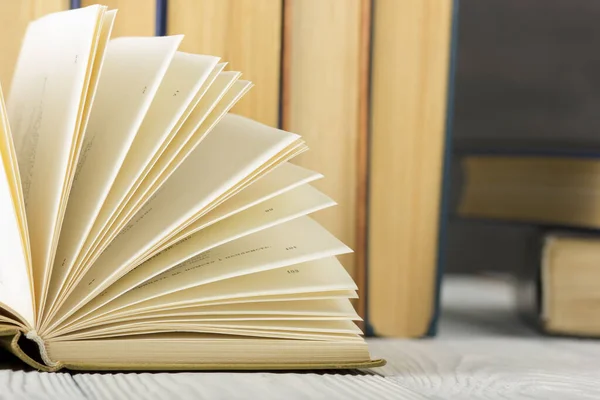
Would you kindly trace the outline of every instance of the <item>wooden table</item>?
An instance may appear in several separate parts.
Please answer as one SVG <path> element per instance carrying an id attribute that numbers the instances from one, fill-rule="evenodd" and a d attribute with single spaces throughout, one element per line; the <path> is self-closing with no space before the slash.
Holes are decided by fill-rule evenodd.
<path id="1" fill-rule="evenodd" d="M 452 278 L 445 280 L 443 296 L 443 314 L 438 338 L 418 340 L 369 339 L 373 355 L 387 358 L 388 366 L 368 372 L 305 374 L 267 373 L 231 373 L 73 374 L 65 373 L 47 374 L 17 369 L 0 371 L 0 399 L 26 398 L 95 399 L 143 398 L 162 399 L 180 399 L 195 398 L 228 399 L 238 398 L 263 399 L 445 399 L 600 399 L 600 341 L 564 339 L 543 337 L 522 325 L 515 315 L 509 285 L 502 279 L 480 278 Z M 15 364 L 5 363 L 8 368 Z"/>

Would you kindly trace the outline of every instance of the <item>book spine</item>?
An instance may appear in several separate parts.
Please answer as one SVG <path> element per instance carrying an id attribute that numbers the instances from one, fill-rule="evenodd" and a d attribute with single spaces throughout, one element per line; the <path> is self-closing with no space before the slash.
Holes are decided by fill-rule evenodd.
<path id="1" fill-rule="evenodd" d="M 43 372 L 54 372 L 59 370 L 64 366 L 59 362 L 54 362 L 49 359 L 42 339 L 33 331 L 28 332 L 24 335 L 18 328 L 12 329 L 0 329 L 0 344 L 29 366 Z"/>
<path id="2" fill-rule="evenodd" d="M 48 355 L 45 344 L 42 338 L 38 334 L 36 330 L 31 330 L 26 333 L 25 336 L 28 339 L 38 345 L 40 356 L 43 362 L 48 366 L 52 368 L 57 367 L 59 364 L 51 360 Z"/>
<path id="3" fill-rule="evenodd" d="M 516 276 L 515 291 L 517 311 L 520 318 L 529 325 L 539 330 L 543 330 L 542 313 L 543 294 L 542 289 L 542 265 L 544 261 L 545 232 L 542 228 L 537 235 L 528 246 L 527 254 L 525 254 L 526 260 L 525 267 L 518 270 Z"/>
<path id="4" fill-rule="evenodd" d="M 428 337 L 435 336 L 437 332 L 438 323 L 440 311 L 440 301 L 441 285 L 444 271 L 445 251 L 447 240 L 447 232 L 450 209 L 451 187 L 451 174 L 453 154 L 452 141 L 452 132 L 454 109 L 455 79 L 457 62 L 458 32 L 459 4 L 459 0 L 453 0 L 453 4 L 450 42 L 450 59 L 448 73 L 447 106 L 446 119 L 446 132 L 444 146 L 442 182 L 442 187 L 440 203 L 437 257 L 437 270 L 434 306 L 431 322 L 426 335 Z"/>
<path id="5" fill-rule="evenodd" d="M 156 0 L 156 19 L 155 30 L 156 28 L 155 35 L 158 36 L 165 36 L 167 31 L 167 20 L 168 0 Z"/>

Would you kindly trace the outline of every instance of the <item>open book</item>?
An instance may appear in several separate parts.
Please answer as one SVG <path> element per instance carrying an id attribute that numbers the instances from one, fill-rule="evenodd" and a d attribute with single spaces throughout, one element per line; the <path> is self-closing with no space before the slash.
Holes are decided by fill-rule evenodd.
<path id="1" fill-rule="evenodd" d="M 18 356 L 38 369 L 254 369 L 355 368 L 382 365 L 383 360 L 371 360 L 365 340 L 353 321 L 359 319 L 349 299 L 356 297 L 356 286 L 335 256 L 352 251 L 307 215 L 335 204 L 309 184 L 322 176 L 288 162 L 307 148 L 300 137 L 227 112 L 252 87 L 238 72 L 224 71 L 225 63 L 216 57 L 178 52 L 182 36 L 109 38 L 117 12 L 98 5 L 49 15 L 31 23 L 24 38 L 9 96 L 0 102 L 0 333 L 4 344 Z"/>

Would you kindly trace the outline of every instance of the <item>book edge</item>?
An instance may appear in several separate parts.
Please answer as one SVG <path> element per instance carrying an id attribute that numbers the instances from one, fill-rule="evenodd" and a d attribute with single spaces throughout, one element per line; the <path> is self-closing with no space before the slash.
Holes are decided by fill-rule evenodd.
<path id="1" fill-rule="evenodd" d="M 0 328 L 0 345 L 8 350 L 26 364 L 34 368 L 39 371 L 46 372 L 54 372 L 63 368 L 63 364 L 59 362 L 52 366 L 43 364 L 37 361 L 24 351 L 19 344 L 19 340 L 24 336 L 22 331 L 17 328 Z M 40 356 L 41 358 L 41 351 Z"/>
<path id="2" fill-rule="evenodd" d="M 382 359 L 375 359 L 349 362 L 297 363 L 258 363 L 204 364 L 162 363 L 66 363 L 58 362 L 53 366 L 49 366 L 36 361 L 23 350 L 19 344 L 19 340 L 24 336 L 22 331 L 17 328 L 0 328 L 0 345 L 8 350 L 26 364 L 41 372 L 55 372 L 64 368 L 69 370 L 80 371 L 264 371 L 325 370 L 336 370 L 367 369 L 384 366 L 387 360 Z"/>

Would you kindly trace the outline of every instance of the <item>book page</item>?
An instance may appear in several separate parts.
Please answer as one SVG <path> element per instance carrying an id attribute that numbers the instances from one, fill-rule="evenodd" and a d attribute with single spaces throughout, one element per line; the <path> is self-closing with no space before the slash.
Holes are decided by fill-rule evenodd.
<path id="1" fill-rule="evenodd" d="M 365 343 L 357 326 L 351 322 L 347 322 L 346 331 L 342 332 L 277 329 L 273 326 L 256 328 L 257 327 L 228 324 L 211 325 L 207 324 L 159 324 L 152 326 L 144 325 L 120 330 L 114 329 L 103 331 L 99 331 L 94 328 L 59 337 L 55 337 L 48 341 L 48 348 L 52 349 L 54 345 L 62 343 L 74 344 L 87 343 L 94 343 L 94 338 L 101 343 L 114 343 L 113 340 L 130 340 L 133 344 L 137 337 L 156 336 L 172 337 L 174 341 L 186 334 L 195 335 L 197 340 L 208 335 L 217 335 L 233 337 L 247 344 L 248 340 L 271 338 L 278 339 L 292 339 L 296 343 L 310 341 L 311 345 L 320 342 L 329 344 L 336 343 L 343 343 L 347 345 L 361 345 Z M 221 352 L 231 350 L 230 345 L 219 348 Z M 81 355 L 81 349 L 88 348 L 87 347 L 77 347 L 76 353 Z M 235 358 L 229 360 L 239 362 L 239 353 L 236 353 Z M 152 353 L 152 347 L 148 347 L 144 351 Z M 188 347 L 184 352 L 189 358 L 189 349 Z M 173 342 L 167 342 L 167 346 L 173 346 Z M 257 356 L 253 355 L 252 362 L 256 361 Z M 101 360 L 106 358 L 106 354 L 102 354 Z M 161 357 L 160 363 L 164 363 L 164 357 Z M 181 361 L 181 353 L 176 360 Z M 115 358 L 111 353 L 111 361 Z M 207 361 L 203 357 L 202 362 Z M 248 338 L 239 338 L 244 336 Z M 112 339 L 108 341 L 104 339 Z"/>
<path id="2" fill-rule="evenodd" d="M 297 140 L 273 158 L 217 198 L 204 208 L 202 212 L 198 214 L 196 218 L 162 243 L 150 253 L 140 263 L 151 257 L 170 246 L 186 238 L 204 227 L 204 223 L 213 223 L 209 220 L 203 220 L 203 217 L 210 213 L 227 201 L 235 197 L 241 192 L 257 181 L 261 180 L 264 176 L 268 176 L 271 172 L 287 162 L 297 154 L 299 146 L 305 147 L 301 140 Z"/>
<path id="3" fill-rule="evenodd" d="M 191 112 L 195 105 L 200 99 L 200 90 L 207 90 L 204 86 L 217 66 L 219 58 L 215 57 L 177 52 L 174 57 L 169 67 L 147 114 L 135 138 L 118 174 L 86 240 L 86 245 L 95 241 L 101 232 L 106 232 L 116 212 L 122 208 L 132 195 L 183 123 L 187 113 Z"/>
<path id="4" fill-rule="evenodd" d="M 69 271 L 86 238 L 145 116 L 181 40 L 181 35 L 170 37 L 150 37 L 118 38 L 109 42 L 97 94 L 85 134 L 82 152 L 79 159 L 69 199 L 56 256 L 56 267 Z M 63 274 L 58 273 L 58 284 L 62 284 Z M 55 285 L 54 293 L 59 289 Z"/>
<path id="5" fill-rule="evenodd" d="M 213 128 L 252 86 L 251 82 L 243 80 L 236 80 L 231 87 L 203 120 L 201 124 L 194 130 L 192 135 L 183 141 L 179 141 L 180 137 L 178 136 L 162 156 L 149 175 L 148 179 L 151 184 L 151 189 L 155 187 L 168 179 L 171 174 L 202 141 Z"/>
<path id="6" fill-rule="evenodd" d="M 13 144 L 1 87 L 0 88 L 0 242 L 0 306 L 5 304 L 10 311 L 16 313 L 32 328 L 35 323 L 34 297 L 32 281 L 31 261 L 28 248 L 27 231 L 19 182 L 18 167 Z"/>
<path id="7" fill-rule="evenodd" d="M 82 264 L 85 272 L 97 260 L 99 256 L 112 242 L 119 232 L 126 228 L 126 224 L 133 218 L 133 211 L 140 213 L 142 205 L 153 198 L 164 182 L 171 176 L 209 131 L 223 118 L 225 114 L 250 87 L 250 83 L 245 81 L 237 81 L 217 106 L 214 113 L 209 116 L 205 122 L 211 124 L 207 126 L 203 124 L 185 146 L 185 150 L 180 152 L 176 157 L 175 162 L 168 166 L 162 175 L 156 179 L 154 185 L 148 189 L 143 197 L 135 196 L 135 200 L 131 201 L 110 229 L 109 234 L 102 239 L 92 252 L 88 252 L 86 259 Z M 222 194 L 205 206 L 202 213 L 197 214 L 197 218 L 210 210 L 227 198 L 249 184 L 254 179 L 270 170 L 291 158 L 292 154 L 296 154 L 300 151 L 294 150 L 300 147 L 305 147 L 300 140 L 296 139 L 292 143 L 254 173 L 249 175 L 233 187 Z M 167 240 L 175 240 L 180 232 L 175 232 L 163 241 L 161 246 L 152 250 L 156 253 L 168 246 Z M 153 255 L 146 252 L 145 258 L 136 261 L 137 265 Z M 75 283 L 82 279 L 79 273 L 73 281 Z M 180 231 L 194 221 L 190 221 L 179 229 Z M 68 284 L 68 292 L 72 290 L 73 284 Z"/>
<path id="8" fill-rule="evenodd" d="M 78 129 L 81 125 L 82 114 L 94 57 L 93 51 L 97 45 L 100 27 L 105 7 L 92 6 L 75 10 L 47 15 L 33 22 L 28 26 L 18 60 L 7 106 L 16 149 L 30 238 L 36 303 L 41 305 L 41 299 L 48 280 L 61 221 L 63 198 L 67 190 L 70 159 L 77 141 Z"/>
<path id="9" fill-rule="evenodd" d="M 289 163 L 285 163 L 252 184 L 237 195 L 228 200 L 215 209 L 199 219 L 182 232 L 187 232 L 186 236 L 219 221 L 272 198 L 302 185 L 324 177 L 320 174 L 309 170 Z M 102 299 L 103 303 L 109 300 L 110 296 L 105 295 Z M 115 285 L 108 288 L 113 293 L 119 293 L 115 290 Z M 100 306 L 94 300 L 92 302 L 96 308 Z M 192 227 L 193 231 L 189 230 Z"/>
<path id="10" fill-rule="evenodd" d="M 85 363 L 109 366 L 108 362 L 115 364 L 127 364 L 136 363 L 154 369 L 159 369 L 166 364 L 196 365 L 200 364 L 225 365 L 243 365 L 253 364 L 289 366 L 303 364 L 326 366 L 334 363 L 342 366 L 346 363 L 367 362 L 371 360 L 367 343 L 362 338 L 352 334 L 314 334 L 279 331 L 271 331 L 272 335 L 282 333 L 282 336 L 268 336 L 269 332 L 262 331 L 259 337 L 238 337 L 225 335 L 176 332 L 120 337 L 109 340 L 73 341 L 53 341 L 47 344 L 50 359 L 58 359 L 70 364 Z M 283 335 L 289 335 L 298 340 L 280 340 Z M 231 387 L 231 393 L 240 393 L 237 387 Z M 278 337 L 270 340 L 266 337 Z M 248 379 L 254 379 L 249 373 Z M 395 398 L 389 395 L 382 397 Z"/>
<path id="11" fill-rule="evenodd" d="M 257 182 L 262 182 L 265 178 L 275 174 L 272 172 L 278 170 L 283 166 L 289 166 L 298 167 L 288 162 L 302 152 L 308 149 L 301 140 L 298 140 L 264 165 L 214 201 L 210 206 L 206 208 L 206 212 L 171 239 L 171 243 L 166 243 L 169 245 L 183 239 L 191 234 L 203 229 L 208 224 L 210 224 L 219 219 L 226 218 L 229 214 L 231 207 L 238 207 L 238 204 L 243 204 L 241 210 L 268 199 L 293 188 L 301 184 L 299 180 L 289 187 L 285 187 L 278 191 L 274 192 L 263 198 L 258 199 L 254 196 L 260 194 L 252 189 Z M 311 175 L 306 177 L 302 182 L 309 182 L 313 180 L 323 178 L 321 174 L 305 170 L 304 173 L 311 173 Z M 260 189 L 260 184 L 255 188 Z M 298 173 L 302 173 L 299 169 Z"/>
<path id="12" fill-rule="evenodd" d="M 126 57 L 135 57 L 136 54 L 143 50 L 137 50 L 132 54 L 127 54 L 123 57 L 123 50 L 127 50 L 127 46 L 136 45 L 129 40 L 123 41 L 123 39 L 119 41 L 119 48 L 115 49 L 115 45 L 111 41 L 111 47 L 109 65 L 109 69 L 103 73 L 103 91 L 99 100 L 96 104 L 104 104 L 103 108 L 106 109 L 108 104 L 113 99 L 109 98 L 112 96 L 117 98 L 115 103 L 119 103 L 122 97 L 129 88 L 131 92 L 132 86 L 125 85 L 120 91 L 106 92 L 110 87 L 110 82 L 114 82 L 118 80 L 123 80 L 123 75 L 128 72 L 131 73 L 131 69 L 121 71 L 115 68 L 115 63 L 126 62 Z M 53 303 L 56 298 L 58 291 L 64 284 L 65 279 L 67 279 L 71 270 L 76 266 L 75 257 L 78 253 L 73 248 L 77 248 L 75 243 L 76 238 L 65 233 L 68 229 L 65 228 L 67 220 L 63 226 L 63 233 L 59 245 L 55 259 L 55 264 L 53 274 L 51 281 L 50 296 L 49 302 Z M 95 105 L 95 114 L 93 122 L 89 129 L 96 132 L 100 131 L 104 141 L 111 136 L 103 134 L 107 129 L 115 133 L 124 128 L 124 124 L 127 123 L 127 117 L 129 117 L 129 121 L 136 116 L 136 112 L 131 112 L 119 121 L 112 121 L 98 130 L 99 119 L 98 114 L 98 106 Z M 126 110 L 131 111 L 131 105 L 135 103 L 136 98 L 139 103 L 143 101 L 147 102 L 152 96 L 153 89 L 146 91 L 142 96 L 138 96 L 128 100 L 130 107 Z M 81 161 L 85 162 L 90 152 L 89 146 L 95 141 L 90 140 L 90 136 L 87 136 L 86 143 L 87 152 L 84 152 L 86 159 Z M 168 40 L 163 47 L 163 51 L 169 53 L 172 46 L 171 40 Z M 152 68 L 147 67 L 145 78 L 152 73 Z M 138 117 L 143 117 L 143 106 L 137 112 Z M 94 147 L 103 147 L 102 140 Z M 157 64 L 165 60 L 157 59 L 153 64 Z M 64 253 L 76 253 L 68 258 Z M 150 78 L 155 83 L 160 79 Z M 133 129 L 129 129 L 130 135 L 134 134 Z M 134 88 L 134 95 L 140 92 Z M 83 235 L 78 239 L 82 240 L 87 236 Z M 174 36 L 173 41 L 177 42 L 178 38 Z M 123 136 L 120 140 L 126 139 L 126 135 L 121 135 Z M 133 85 L 136 81 L 132 81 L 128 84 Z M 122 166 L 121 171 L 125 169 L 125 165 Z M 115 116 L 122 115 L 116 112 Z M 115 141 L 116 146 L 120 141 Z M 131 154 L 132 149 L 126 154 Z M 94 224 L 99 223 L 95 219 Z M 121 113 L 126 111 L 122 108 Z M 82 167 L 80 162 L 78 168 Z M 160 54 L 156 55 L 160 58 Z M 147 113 L 147 117 L 151 113 Z M 111 15 L 111 12 L 106 13 Z M 106 28 L 103 25 L 103 30 Z M 83 223 L 83 220 L 78 221 Z M 71 230 L 74 228 L 71 225 Z M 111 16 L 114 18 L 114 14 Z"/>
<path id="13" fill-rule="evenodd" d="M 69 332 L 91 326 L 106 322 L 115 322 L 120 320 L 144 315 L 149 316 L 159 312 L 185 312 L 188 308 L 220 306 L 224 305 L 229 306 L 233 306 L 238 305 L 242 306 L 253 303 L 267 303 L 297 301 L 332 300 L 346 300 L 359 298 L 355 290 L 331 290 L 329 291 L 287 294 L 279 295 L 252 296 L 248 297 L 203 301 L 179 305 L 168 305 L 157 309 L 147 308 L 138 310 L 134 308 L 138 305 L 132 307 L 133 311 L 126 307 L 120 310 L 106 314 L 100 311 L 84 316 L 79 315 L 79 312 L 74 314 L 61 324 L 58 333 Z M 228 281 L 221 281 L 216 283 L 220 283 Z"/>
<path id="14" fill-rule="evenodd" d="M 222 315 L 218 316 L 188 316 L 154 317 L 137 320 L 122 321 L 100 325 L 61 335 L 58 340 L 87 339 L 118 335 L 126 335 L 132 333 L 149 333 L 156 330 L 173 331 L 192 331 L 201 332 L 206 328 L 215 328 L 239 330 L 268 331 L 288 331 L 318 333 L 354 334 L 358 335 L 362 333 L 350 317 L 338 316 L 300 316 L 278 315 Z"/>
<path id="15" fill-rule="evenodd" d="M 298 135 L 275 129 L 239 116 L 227 115 L 173 174 L 170 178 L 156 194 L 140 211 L 102 254 L 81 280 L 78 294 L 97 294 L 99 288 L 105 287 L 129 271 L 135 266 L 134 262 L 165 240 L 197 215 L 202 209 L 298 139 Z M 69 296 L 69 304 L 78 304 L 82 296 Z M 197 184 L 190 185 L 192 178 Z M 67 305 L 65 311 L 71 311 Z"/>
<path id="16" fill-rule="evenodd" d="M 135 268 L 103 291 L 101 297 L 91 300 L 92 306 L 96 308 L 112 300 L 118 296 L 163 272 L 189 259 L 194 256 L 226 243 L 288 221 L 336 204 L 331 199 L 309 185 L 304 185 L 241 212 L 229 218 L 214 224 L 182 241 L 175 244 Z"/>
<path id="17" fill-rule="evenodd" d="M 211 111 L 205 110 L 207 114 L 203 116 L 199 125 L 185 125 L 182 129 L 182 135 L 178 135 L 173 142 L 161 156 L 144 180 L 126 207 L 121 217 L 121 223 L 127 222 L 133 213 L 137 212 L 144 202 L 160 188 L 214 127 L 251 87 L 251 83 L 247 81 L 235 81 L 224 96 L 216 103 Z M 189 132 L 191 136 L 186 137 Z"/>
<path id="18" fill-rule="evenodd" d="M 231 328 L 233 334 L 238 330 L 243 330 L 271 332 L 286 331 L 286 332 L 328 334 L 353 334 L 358 335 L 362 333 L 355 323 L 348 319 L 323 320 L 311 319 L 298 320 L 284 319 L 275 320 L 269 319 L 242 320 L 198 321 L 194 321 L 190 318 L 177 317 L 172 320 L 155 321 L 120 323 L 110 324 L 95 328 L 89 328 L 57 338 L 57 340 L 89 339 L 120 335 L 147 333 L 161 331 L 213 332 L 211 328 L 221 329 L 225 332 Z"/>
<path id="19" fill-rule="evenodd" d="M 331 312 L 322 306 L 315 312 L 303 312 L 301 307 L 295 307 L 301 310 L 287 314 L 286 311 L 293 302 L 287 302 L 288 306 L 280 309 L 279 305 L 286 305 L 286 302 L 279 303 L 273 302 L 267 302 L 267 309 L 263 314 L 262 309 L 255 307 L 263 303 L 247 303 L 253 307 L 250 311 L 240 312 L 233 311 L 221 314 L 207 313 L 193 313 L 170 315 L 157 315 L 135 316 L 131 318 L 97 324 L 86 328 L 73 330 L 69 332 L 63 331 L 60 336 L 64 336 L 84 330 L 99 332 L 114 333 L 120 332 L 127 333 L 131 328 L 140 327 L 157 327 L 161 326 L 167 329 L 171 326 L 185 324 L 189 326 L 211 324 L 218 324 L 234 322 L 255 322 L 260 325 L 265 321 L 287 323 L 292 321 L 297 322 L 307 322 L 307 326 L 312 321 L 346 321 L 361 320 L 355 312 L 349 315 L 335 310 Z M 349 300 L 345 299 L 347 309 L 353 309 Z M 51 336 L 47 339 L 51 339 L 58 336 Z M 255 326 L 250 329 L 260 329 Z M 277 327 L 274 329 L 283 329 L 283 327 Z"/>
<path id="20" fill-rule="evenodd" d="M 133 320 L 168 317 L 209 316 L 221 317 L 230 315 L 234 317 L 247 316 L 303 316 L 326 317 L 337 317 L 356 320 L 361 319 L 348 299 L 341 299 L 325 299 L 295 300 L 275 302 L 274 301 L 245 303 L 214 305 L 202 305 L 172 310 L 165 310 L 157 311 L 140 315 L 131 316 L 128 320 Z"/>
<path id="21" fill-rule="evenodd" d="M 133 195 L 128 196 L 127 205 L 123 206 L 117 216 L 106 229 L 97 229 L 93 232 L 96 237 L 90 237 L 84 247 L 80 264 L 85 266 L 91 264 L 106 247 L 134 214 L 138 212 L 143 204 L 158 188 L 165 181 L 158 182 L 159 174 L 165 171 L 174 154 L 178 153 L 183 144 L 187 143 L 192 136 L 200 136 L 199 128 L 237 80 L 240 76 L 240 72 L 220 72 L 200 100 L 188 116 L 183 124 L 152 166 L 136 189 Z M 173 172 L 175 168 L 171 168 L 169 172 Z M 202 138 L 207 131 L 202 132 Z"/>
<path id="22" fill-rule="evenodd" d="M 299 300 L 295 299 L 280 301 L 261 301 L 233 304 L 207 305 L 168 310 L 154 311 L 150 313 L 137 313 L 133 315 L 90 323 L 84 325 L 74 326 L 61 330 L 61 335 L 88 328 L 109 324 L 124 323 L 142 320 L 162 320 L 166 318 L 183 317 L 201 317 L 197 320 L 206 321 L 210 319 L 216 320 L 281 319 L 344 319 L 357 321 L 361 320 L 348 298 L 322 298 L 320 299 L 307 299 Z"/>
<path id="23" fill-rule="evenodd" d="M 234 194 L 225 198 L 190 225 L 176 235 L 166 246 L 169 246 L 176 243 L 192 234 L 197 232 L 215 223 L 282 194 L 288 191 L 300 186 L 322 178 L 322 174 L 286 162 L 271 169 L 262 176 L 242 188 Z"/>
<path id="24" fill-rule="evenodd" d="M 199 219 L 231 196 L 236 193 L 242 188 L 249 186 L 254 181 L 247 181 L 250 179 L 257 179 L 266 175 L 272 170 L 277 168 L 281 164 L 289 159 L 283 156 L 279 155 L 263 165 L 253 173 L 249 175 L 238 184 L 210 203 L 189 222 L 179 228 L 177 232 L 162 240 L 160 244 L 156 246 L 151 250 L 147 252 L 132 264 L 132 266 L 138 265 L 171 246 L 177 242 L 183 240 L 181 233 L 186 231 L 186 227 L 191 226 L 194 219 Z M 289 152 L 294 153 L 298 140 L 286 149 L 278 154 Z"/>
<path id="25" fill-rule="evenodd" d="M 175 309 L 170 309 L 134 314 L 106 320 L 96 321 L 82 325 L 72 326 L 67 329 L 61 329 L 61 335 L 88 327 L 97 326 L 107 323 L 112 323 L 162 317 L 192 316 L 214 316 L 218 317 L 231 316 L 235 318 L 250 317 L 265 317 L 270 316 L 279 317 L 283 316 L 294 317 L 331 317 L 355 320 L 361 320 L 348 298 L 313 298 L 300 300 L 296 299 L 277 301 L 259 301 L 243 303 L 235 303 L 211 305 L 204 305 Z"/>
<path id="26" fill-rule="evenodd" d="M 135 210 L 130 206 L 125 213 L 124 210 L 127 205 L 132 203 L 131 199 L 157 161 L 164 152 L 184 123 L 212 85 L 226 64 L 222 63 L 216 65 L 205 80 L 197 93 L 184 112 L 174 128 L 169 133 L 167 139 L 162 142 L 159 148 L 134 185 L 127 193 L 124 200 L 120 202 L 110 216 L 105 215 L 112 213 L 108 210 L 102 210 L 100 215 L 98 223 L 95 223 L 80 253 L 78 266 L 83 267 L 94 260 L 105 248 L 127 221 L 124 217 L 124 215 L 132 216 L 135 212 L 139 211 L 139 206 Z M 75 277 L 69 276 L 69 284 L 65 287 L 70 288 L 75 279 L 79 277 L 77 273 Z M 107 199 L 111 205 L 112 199 Z M 101 213 L 105 211 L 104 215 Z"/>
<path id="27" fill-rule="evenodd" d="M 225 244 L 200 254 L 157 276 L 119 297 L 108 305 L 117 306 L 130 305 L 190 288 L 218 281 L 289 266 L 289 275 L 295 274 L 295 268 L 291 266 L 305 262 L 347 253 L 351 250 L 309 217 L 301 217 L 291 221 L 253 234 Z M 269 282 L 277 289 L 278 282 Z"/>
<path id="28" fill-rule="evenodd" d="M 97 89 L 106 51 L 115 20 L 117 11 L 115 10 L 105 11 L 102 17 L 101 27 L 98 33 L 97 42 L 92 62 L 91 68 L 88 72 L 87 91 L 84 96 L 83 101 L 80 105 L 81 118 L 76 129 L 73 146 L 70 153 L 67 171 L 67 183 L 64 187 L 60 207 L 61 213 L 59 216 L 59 220 L 64 222 L 64 215 L 66 211 L 68 197 L 75 175 L 75 171 L 83 143 L 84 133 L 88 123 L 91 112 L 92 105 L 96 96 Z M 46 302 L 48 301 L 48 297 L 47 289 L 50 290 L 51 281 L 56 279 L 52 273 L 64 273 L 64 269 L 59 264 L 58 271 L 55 270 L 56 264 L 53 262 L 48 285 L 42 289 L 42 302 L 38 308 L 38 313 L 43 321 Z M 58 246 L 58 241 L 60 236 L 54 238 L 53 246 Z"/>

